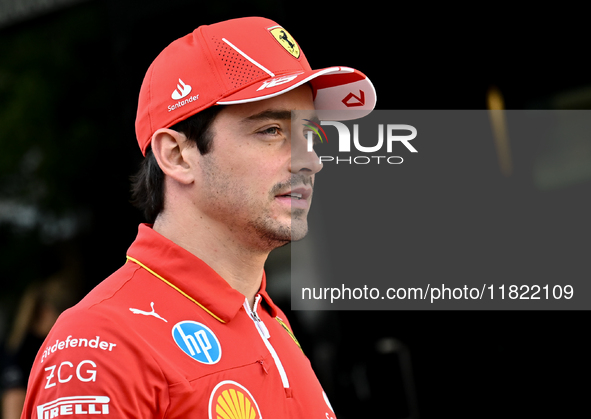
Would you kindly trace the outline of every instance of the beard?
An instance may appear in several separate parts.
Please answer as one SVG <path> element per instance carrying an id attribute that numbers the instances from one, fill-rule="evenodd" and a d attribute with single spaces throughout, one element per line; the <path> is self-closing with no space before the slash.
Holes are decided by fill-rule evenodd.
<path id="1" fill-rule="evenodd" d="M 245 243 L 248 247 L 260 250 L 269 251 L 305 237 L 308 231 L 307 218 L 307 209 L 291 208 L 291 219 L 289 223 L 283 222 L 273 217 L 271 209 L 277 194 L 295 187 L 305 185 L 313 185 L 313 177 L 300 174 L 292 175 L 289 180 L 275 184 L 270 190 L 265 200 L 258 199 L 248 187 L 240 183 L 240 178 L 230 177 L 227 172 L 220 168 L 213 157 L 207 156 L 202 167 L 206 182 L 205 198 L 208 204 L 207 214 L 227 226 L 237 239 Z"/>
<path id="2" fill-rule="evenodd" d="M 276 236 L 278 240 L 288 240 L 282 244 L 286 244 L 292 241 L 297 241 L 303 239 L 306 235 L 308 231 L 307 216 L 308 210 L 299 208 L 291 208 L 291 222 L 288 230 L 283 230 L 280 235 Z M 272 199 L 280 192 L 288 189 L 294 189 L 300 186 L 305 186 L 310 185 L 313 189 L 313 180 L 311 176 L 306 176 L 302 174 L 295 174 L 286 182 L 278 183 L 271 189 L 269 197 Z M 308 197 L 310 204 L 312 196 Z"/>

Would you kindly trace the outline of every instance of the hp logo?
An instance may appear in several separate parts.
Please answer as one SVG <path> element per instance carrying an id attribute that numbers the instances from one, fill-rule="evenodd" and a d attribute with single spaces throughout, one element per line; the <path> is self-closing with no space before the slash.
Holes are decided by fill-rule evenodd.
<path id="1" fill-rule="evenodd" d="M 221 346 L 215 334 L 205 325 L 192 321 L 183 321 L 176 324 L 172 330 L 172 334 L 175 341 L 181 350 L 195 360 L 205 364 L 216 364 L 221 358 Z"/>

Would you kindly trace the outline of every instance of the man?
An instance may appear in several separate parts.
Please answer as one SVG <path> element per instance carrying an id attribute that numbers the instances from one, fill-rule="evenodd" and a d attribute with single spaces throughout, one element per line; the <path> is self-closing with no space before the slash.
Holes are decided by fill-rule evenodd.
<path id="1" fill-rule="evenodd" d="M 315 109 L 342 110 L 352 105 L 344 99 L 363 90 L 365 102 L 354 107 L 365 114 L 375 106 L 375 91 L 364 74 L 344 66 L 312 71 L 297 43 L 284 28 L 264 18 L 244 18 L 203 26 L 168 46 L 150 66 L 140 91 L 136 131 L 141 150 L 146 157 L 134 183 L 134 198 L 152 224 L 141 224 L 137 238 L 128 250 L 127 263 L 59 319 L 38 355 L 32 370 L 23 417 L 48 419 L 68 416 L 107 415 L 124 418 L 335 418 L 335 414 L 285 318 L 266 293 L 263 266 L 270 251 L 306 234 L 314 177 L 321 168 L 315 153 L 307 151 L 302 121 L 292 121 L 291 111 L 300 111 L 302 119 L 316 119 Z"/>

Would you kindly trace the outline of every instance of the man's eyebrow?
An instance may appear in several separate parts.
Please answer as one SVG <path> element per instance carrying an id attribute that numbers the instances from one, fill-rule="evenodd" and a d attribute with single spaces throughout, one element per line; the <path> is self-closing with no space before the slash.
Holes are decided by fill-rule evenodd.
<path id="1" fill-rule="evenodd" d="M 269 109 L 271 110 L 265 110 L 256 114 L 247 117 L 243 119 L 243 122 L 248 122 L 273 119 L 278 120 L 290 120 L 292 112 L 289 110 L 275 110 Z"/>
<path id="2" fill-rule="evenodd" d="M 307 121 L 316 122 L 314 123 L 320 124 L 321 121 L 320 120 L 316 114 L 314 114 L 314 115 L 310 117 L 311 118 L 307 119 Z"/>

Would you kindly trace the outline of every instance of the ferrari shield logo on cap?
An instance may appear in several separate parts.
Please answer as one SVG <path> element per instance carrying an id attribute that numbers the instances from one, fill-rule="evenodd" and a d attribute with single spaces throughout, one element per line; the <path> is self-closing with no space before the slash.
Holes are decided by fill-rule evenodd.
<path id="1" fill-rule="evenodd" d="M 290 54 L 296 58 L 296 59 L 300 57 L 300 50 L 298 45 L 294 38 L 283 28 L 280 26 L 275 26 L 268 29 L 273 36 Z"/>

